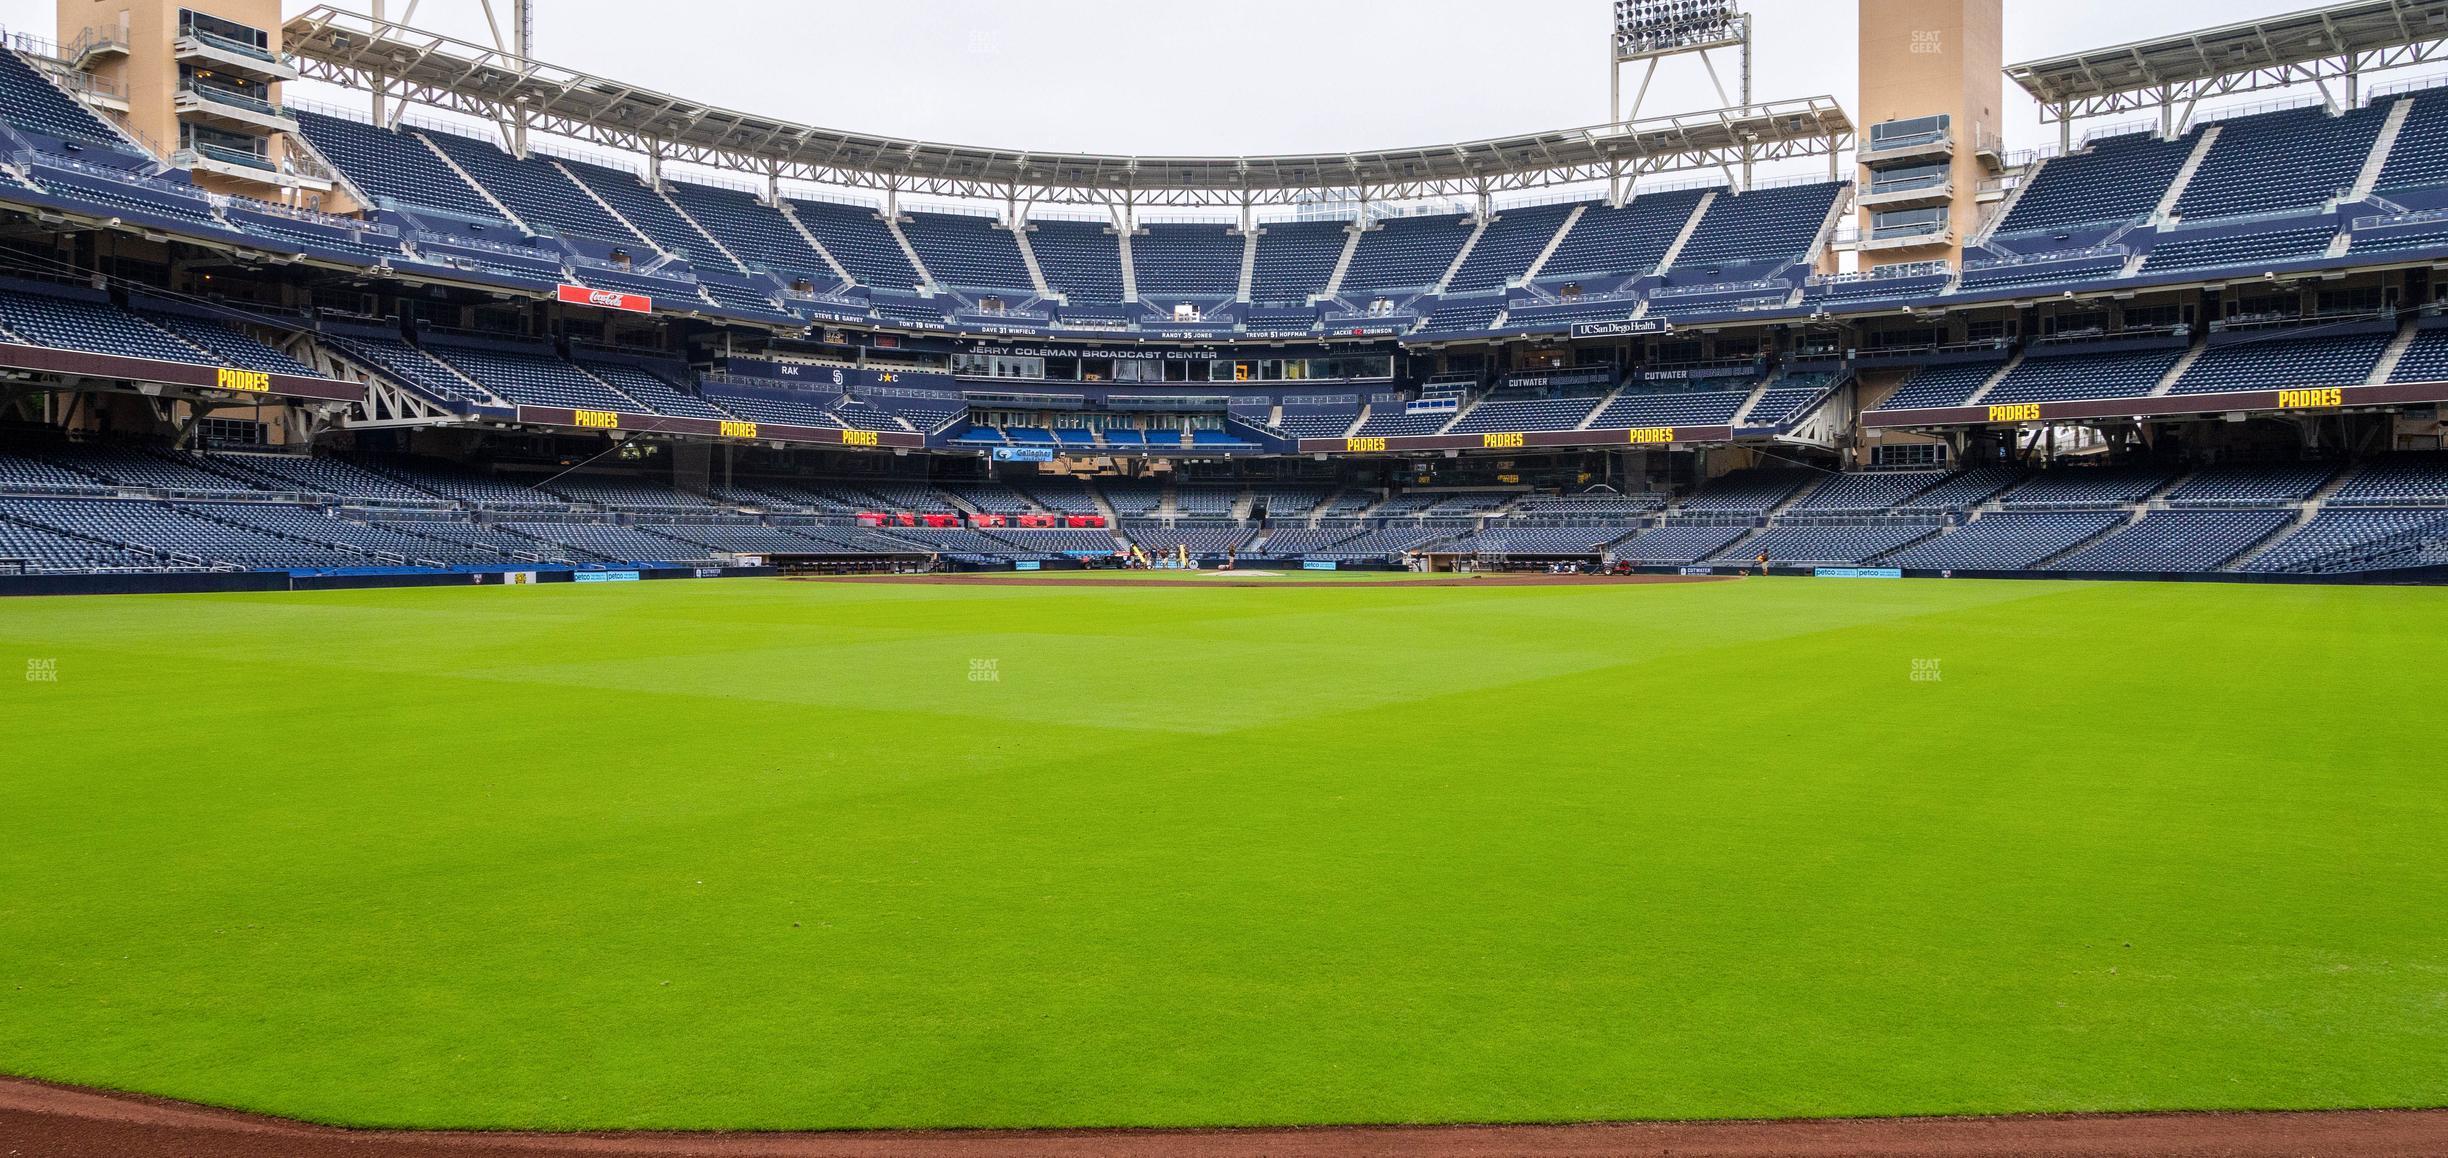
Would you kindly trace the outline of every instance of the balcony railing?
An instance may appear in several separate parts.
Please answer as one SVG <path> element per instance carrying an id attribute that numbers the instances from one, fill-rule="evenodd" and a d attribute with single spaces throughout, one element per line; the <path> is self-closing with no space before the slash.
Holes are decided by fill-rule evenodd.
<path id="1" fill-rule="evenodd" d="M 197 28 L 191 27 L 183 31 L 182 37 L 193 39 L 205 45 L 270 63 L 282 63 L 278 57 L 267 49 L 231 38 L 220 36 Z"/>
<path id="2" fill-rule="evenodd" d="M 1951 173 L 1942 172 L 1895 180 L 1882 180 L 1874 176 L 1865 193 L 1871 196 L 1943 188 L 1952 183 Z"/>
<path id="3" fill-rule="evenodd" d="M 274 165 L 266 155 L 245 150 L 196 141 L 191 143 L 173 160 L 191 164 L 197 158 L 273 172 L 277 171 Z"/>
<path id="4" fill-rule="evenodd" d="M 193 94 L 206 101 L 244 109 L 280 120 L 294 119 L 283 108 L 267 99 L 235 89 L 189 79 L 180 82 L 179 91 Z"/>

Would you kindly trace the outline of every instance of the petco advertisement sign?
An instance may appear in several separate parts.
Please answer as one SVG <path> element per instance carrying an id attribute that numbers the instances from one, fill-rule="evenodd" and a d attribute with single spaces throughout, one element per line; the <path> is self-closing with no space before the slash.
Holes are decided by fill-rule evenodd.
<path id="1" fill-rule="evenodd" d="M 565 284 L 558 287 L 558 300 L 562 303 L 636 313 L 650 313 L 652 308 L 651 298 L 645 295 L 635 294 Z"/>

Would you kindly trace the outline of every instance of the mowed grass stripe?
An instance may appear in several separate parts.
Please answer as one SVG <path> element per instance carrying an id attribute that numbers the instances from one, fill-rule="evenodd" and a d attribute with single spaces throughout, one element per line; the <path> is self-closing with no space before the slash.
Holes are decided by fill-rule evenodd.
<path id="1" fill-rule="evenodd" d="M 562 597 L 561 590 L 351 593 L 294 622 L 250 613 L 213 627 L 212 600 L 54 602 L 34 607 L 29 636 L 63 655 L 63 683 L 8 700 L 62 722 L 0 789 L 0 1068 L 366 1124 L 580 1126 L 1072 1125 L 1577 1118 L 2439 1103 L 2448 949 L 2418 898 L 2438 894 L 2447 826 L 2416 737 L 2438 598 L 2427 591 L 1782 582 L 1618 589 L 1080 590 L 669 583 Z M 654 686 L 651 670 L 729 640 L 914 631 L 907 669 L 866 639 L 842 678 L 1005 696 L 1008 716 L 914 712 L 892 728 L 888 712 L 733 695 L 766 657 L 736 672 Z M 1033 653 L 997 688 L 939 662 L 987 635 L 1084 640 L 1046 677 Z M 1097 702 L 1142 709 L 1169 694 L 1186 717 L 1222 728 L 1241 687 L 1266 688 L 1238 726 L 1192 732 L 1079 725 Z M 188 688 L 229 677 L 258 690 L 250 699 L 189 694 L 130 728 L 136 674 Z M 2359 727 L 2307 728 L 2288 681 L 2327 685 Z M 448 678 L 453 668 L 527 666 L 541 679 Z M 1242 632 L 1300 631 L 1277 647 L 1248 647 Z M 555 683 L 564 665 L 626 686 Z M 1943 678 L 1909 681 L 1910 660 L 1937 658 Z M 1366 644 L 1316 625 L 1361 622 Z M 469 608 L 465 630 L 446 630 L 451 601 Z"/>

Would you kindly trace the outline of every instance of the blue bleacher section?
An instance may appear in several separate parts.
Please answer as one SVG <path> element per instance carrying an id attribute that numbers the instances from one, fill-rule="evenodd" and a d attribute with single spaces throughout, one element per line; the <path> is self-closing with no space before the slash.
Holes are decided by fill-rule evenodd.
<path id="1" fill-rule="evenodd" d="M 2123 512 L 2005 512 L 1987 515 L 1937 537 L 1899 550 L 1879 560 L 1882 564 L 1901 567 L 1964 570 L 2014 570 L 2032 567 L 2127 520 Z"/>
<path id="2" fill-rule="evenodd" d="M 1601 410 L 1589 424 L 1591 429 L 1619 429 L 1664 426 L 1707 426 L 1728 424 L 1750 396 L 1750 390 L 1641 392 L 1637 387 L 1627 387 L 1625 391 Z"/>
<path id="3" fill-rule="evenodd" d="M 667 182 L 664 189 L 670 200 L 743 262 L 772 271 L 786 282 L 803 278 L 819 288 L 832 285 L 838 280 L 832 269 L 780 212 L 748 192 L 680 181 Z"/>
<path id="4" fill-rule="evenodd" d="M 2323 225 L 2224 235 L 2210 238 L 2194 238 L 2182 233 L 2162 237 L 2151 249 L 2143 268 L 2153 271 L 2224 267 L 2259 262 L 2301 261 L 2320 257 L 2327 253 L 2337 232 L 2333 225 Z"/>
<path id="5" fill-rule="evenodd" d="M 1680 505 L 1685 513 L 1754 514 L 1766 512 L 1824 477 L 1820 472 L 1785 468 L 1753 468 L 1734 471 L 1711 480 Z"/>
<path id="6" fill-rule="evenodd" d="M 2448 457 L 2437 453 L 2402 453 L 2383 456 L 2356 470 L 2328 501 L 2333 506 L 2423 505 L 2427 506 L 2448 505 Z"/>
<path id="7" fill-rule="evenodd" d="M 1448 292 L 1465 293 L 1499 289 L 1520 276 L 1547 245 L 1574 207 L 1568 203 L 1499 209 L 1448 286 Z"/>
<path id="8" fill-rule="evenodd" d="M 1540 272 L 1540 278 L 1638 276 L 1654 271 L 1708 190 L 1681 190 L 1637 196 L 1620 208 L 1612 209 L 1600 202 L 1589 205 Z"/>
<path id="9" fill-rule="evenodd" d="M 125 149 L 125 139 L 35 70 L 13 51 L 0 47 L 0 117 L 24 132 L 62 141 Z"/>
<path id="10" fill-rule="evenodd" d="M 2390 382 L 2425 382 L 2448 381 L 2448 327 L 2436 327 L 2419 330 L 2388 377 Z"/>
<path id="11" fill-rule="evenodd" d="M 423 141 L 408 133 L 382 129 L 356 121 L 295 109 L 303 137 L 359 189 L 371 197 L 398 202 L 410 207 L 432 207 L 455 215 L 483 220 L 499 220 L 500 213 L 446 165 Z"/>
<path id="12" fill-rule="evenodd" d="M 2183 354 L 2179 349 L 2136 351 L 2100 351 L 2046 356 L 2030 355 L 1979 398 L 1983 404 L 2032 401 L 2140 396 L 2150 394 Z"/>
<path id="13" fill-rule="evenodd" d="M 2005 507 L 2123 506 L 2137 502 L 2169 483 L 2176 473 L 2171 467 L 2131 465 L 2127 466 L 2073 466 L 2038 472 L 2027 477 L 2022 483 L 1995 500 Z"/>
<path id="14" fill-rule="evenodd" d="M 1800 261 L 1807 255 L 1847 183 L 1816 183 L 1754 190 L 1738 195 L 1720 192 L 1675 260 L 1677 271 L 1735 264 Z"/>
<path id="15" fill-rule="evenodd" d="M 788 203 L 799 222 L 860 284 L 904 292 L 921 284 L 921 278 L 875 208 L 793 198 Z"/>
<path id="16" fill-rule="evenodd" d="M 2198 133 L 2164 141 L 2143 133 L 2091 141 L 2082 151 L 2046 161 L 1995 232 L 2000 239 L 2089 225 L 2142 219 L 2151 213 L 2197 144 Z"/>
<path id="17" fill-rule="evenodd" d="M 593 192 L 662 250 L 684 256 L 702 271 L 708 267 L 731 267 L 708 237 L 691 224 L 659 193 L 630 171 L 564 158 L 556 162 L 588 190 Z"/>
<path id="18" fill-rule="evenodd" d="M 645 241 L 602 209 L 601 205 L 544 158 L 533 156 L 519 160 L 489 142 L 428 130 L 418 134 L 447 155 L 530 228 L 580 236 L 622 245 L 637 245 Z"/>
<path id="19" fill-rule="evenodd" d="M 2182 218 L 2209 218 L 2314 207 L 2351 189 L 2389 112 L 2385 105 L 2353 110 L 2335 118 L 2319 107 L 2286 110 L 2220 121 L 2220 134 L 2175 207 Z"/>
<path id="20" fill-rule="evenodd" d="M 246 369 L 306 377 L 318 377 L 317 373 L 295 357 L 271 346 L 232 323 L 217 319 L 155 311 L 144 311 L 139 315 L 147 323 L 164 330 L 231 365 Z"/>
<path id="21" fill-rule="evenodd" d="M 991 217 L 915 211 L 908 213 L 901 229 L 930 273 L 942 284 L 966 289 L 1002 291 L 1027 295 L 1035 293 L 1033 283 L 1011 232 L 999 226 Z"/>
<path id="22" fill-rule="evenodd" d="M 1930 488 L 1946 478 L 1946 473 L 1939 471 L 1875 471 L 1838 475 L 1825 480 L 1791 508 L 1794 513 L 1854 513 L 1884 511 L 1901 505 L 1905 500 Z"/>
<path id="23" fill-rule="evenodd" d="M 2179 395 L 2293 387 L 2360 385 L 2370 377 L 2391 338 L 2385 334 L 2330 336 L 2289 336 L 2288 331 L 2276 331 L 2209 347 L 2180 376 L 2169 393 Z"/>
<path id="24" fill-rule="evenodd" d="M 1049 286 L 1067 297 L 1072 304 L 1121 302 L 1124 290 L 1118 240 L 1110 226 L 1101 222 L 1041 219 L 1034 222 L 1028 241 Z"/>
<path id="25" fill-rule="evenodd" d="M 1766 553 L 1772 565 L 1855 565 L 1937 534 L 1941 528 L 1933 523 L 1890 523 L 1850 525 L 1796 525 L 1773 527 L 1731 545 L 1714 558 L 1717 563 L 1740 563 L 1753 560 Z"/>
<path id="26" fill-rule="evenodd" d="M 2290 511 L 2259 510 L 2255 511 L 2158 511 L 2050 565 L 2054 570 L 2185 572 L 2211 570 L 2222 566 L 2289 522 Z"/>
<path id="27" fill-rule="evenodd" d="M 385 377 L 426 396 L 449 403 L 499 405 L 498 400 L 488 396 L 416 346 L 393 337 L 327 334 L 322 339 L 327 348 L 380 373 Z"/>
<path id="28" fill-rule="evenodd" d="M 141 318 L 95 297 L 69 296 L 78 292 L 62 288 L 53 292 L 35 293 L 0 289 L 0 328 L 28 344 L 117 356 L 202 364 L 218 364 L 221 360 Z"/>
<path id="29" fill-rule="evenodd" d="M 1311 295 L 1322 293 L 1349 239 L 1348 222 L 1337 220 L 1272 222 L 1261 225 L 1252 276 L 1252 299 L 1257 305 L 1303 305 Z M 1134 261 L 1144 259 L 1135 250 Z"/>
<path id="30" fill-rule="evenodd" d="M 480 383 L 496 395 L 515 404 L 643 413 L 645 406 L 614 391 L 571 364 L 545 352 L 525 352 L 444 345 L 428 345 L 426 352 Z"/>
<path id="31" fill-rule="evenodd" d="M 1472 231 L 1461 214 L 1386 218 L 1362 235 L 1341 287 L 1347 292 L 1386 291 L 1424 291 L 1435 287 Z"/>
<path id="32" fill-rule="evenodd" d="M 2262 466 L 2230 466 L 2205 468 L 2191 474 L 2166 497 L 2170 506 L 2234 505 L 2264 505 L 2296 502 L 2310 497 L 2338 471 L 2334 464 L 2315 463 Z"/>
<path id="33" fill-rule="evenodd" d="M 1358 489 L 1309 525 L 1332 485 L 1182 483 L 1169 488 L 1182 522 L 1152 520 L 1168 489 L 1158 482 L 1029 476 L 1020 482 L 735 480 L 708 497 L 680 492 L 659 479 L 608 467 L 504 473 L 423 459 L 182 452 L 155 445 L 18 436 L 0 452 L 0 562 L 48 573 L 215 568 L 311 570 L 714 563 L 717 554 L 946 555 L 977 563 L 1111 553 L 1113 531 L 1086 528 L 851 527 L 855 512 L 1093 512 L 1098 490 L 1125 519 L 1124 535 L 1159 554 L 1181 543 L 1205 558 L 1256 547 L 1263 556 L 1382 563 L 1418 547 L 1512 558 L 1609 556 L 1651 565 L 1745 565 L 1763 552 L 1777 565 L 1874 565 L 1943 570 L 2053 570 L 2062 572 L 2347 571 L 2404 563 L 2448 534 L 2448 455 L 2390 455 L 2352 468 L 2326 510 L 2307 520 L 2301 504 L 2334 475 L 2329 464 L 2230 465 L 2192 471 L 2161 508 L 2136 518 L 2136 503 L 2182 473 L 2175 465 L 2074 466 L 2025 477 L 1994 511 L 1977 505 L 2019 477 L 2008 469 L 1880 471 L 1840 475 L 1786 468 L 1740 470 L 1711 480 L 1656 521 L 1657 496 L 1525 496 L 1514 490 L 1413 489 L 1384 500 Z M 1277 521 L 1267 529 L 1232 517 L 1253 493 Z"/>
<path id="34" fill-rule="evenodd" d="M 2448 185 L 2448 92 L 2433 90 L 2413 96 L 2411 106 L 2373 188 L 2375 192 L 2386 195 Z"/>
<path id="35" fill-rule="evenodd" d="M 1501 431 L 1572 430 L 1596 407 L 1600 399 L 1594 397 L 1484 400 L 1453 426 L 1451 433 L 1465 434 Z"/>
<path id="36" fill-rule="evenodd" d="M 2362 569 L 2372 564 L 2357 556 L 2359 551 L 2412 534 L 2448 535 L 2448 511 L 2415 509 L 2326 509 L 2306 523 L 2285 534 L 2273 546 L 2241 567 L 2246 572 L 2274 573 L 2309 570 L 2339 573 Z"/>
<path id="37" fill-rule="evenodd" d="M 1463 334 L 1486 331 L 1506 309 L 1506 298 L 1501 294 L 1477 297 L 1443 297 L 1420 325 L 1418 333 Z"/>
<path id="38" fill-rule="evenodd" d="M 1200 223 L 1155 223 L 1144 225 L 1131 241 L 1137 288 L 1143 298 L 1195 297 L 1203 299 L 1230 298 L 1237 294 L 1244 239 L 1228 225 Z"/>
<path id="39" fill-rule="evenodd" d="M 1617 543 L 1609 553 L 1611 558 L 1646 565 L 1694 563 L 1715 554 L 1751 531 L 1751 527 L 1739 525 L 1697 524 L 1687 525 L 1671 524 L 1642 530 Z"/>

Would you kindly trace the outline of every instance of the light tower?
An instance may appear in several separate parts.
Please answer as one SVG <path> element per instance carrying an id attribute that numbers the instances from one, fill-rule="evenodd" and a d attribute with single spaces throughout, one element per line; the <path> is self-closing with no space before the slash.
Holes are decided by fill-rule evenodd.
<path id="1" fill-rule="evenodd" d="M 1610 124 L 1638 119 L 1662 64 L 1670 58 L 1697 58 L 1718 96 L 1721 107 L 1749 106 L 1752 102 L 1751 18 L 1740 10 L 1739 0 L 1615 0 L 1609 50 L 1610 70 Z M 1629 109 L 1624 108 L 1622 76 L 1627 65 L 1644 66 Z M 1715 57 L 1729 51 L 1736 57 L 1736 89 L 1729 93 Z M 1751 179 L 1752 162 L 1746 154 L 1739 182 L 1747 189 Z M 1615 200 L 1621 201 L 1623 191 L 1618 187 Z"/>

